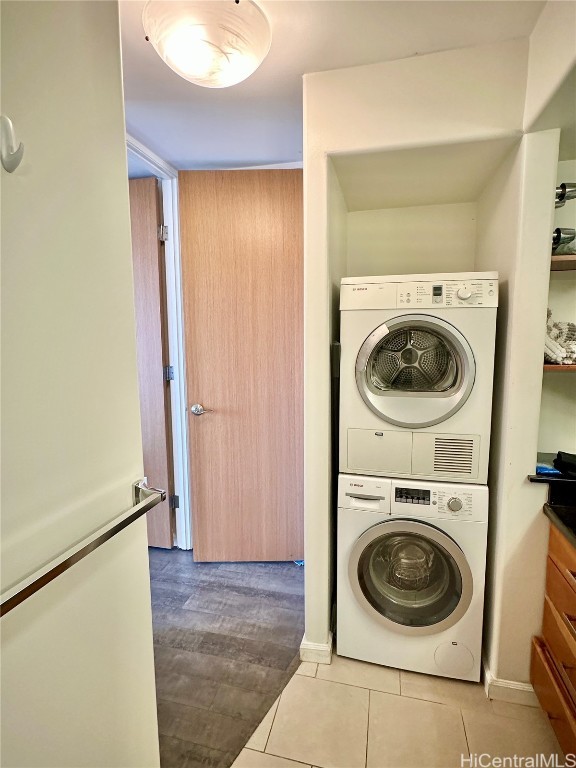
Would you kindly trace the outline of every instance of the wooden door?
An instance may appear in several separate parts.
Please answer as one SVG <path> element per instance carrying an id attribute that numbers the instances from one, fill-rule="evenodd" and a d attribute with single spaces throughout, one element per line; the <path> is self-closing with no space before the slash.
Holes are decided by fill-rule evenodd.
<path id="1" fill-rule="evenodd" d="M 169 385 L 164 376 L 164 366 L 168 365 L 165 274 L 163 246 L 157 234 L 162 220 L 158 183 L 155 178 L 129 180 L 136 322 L 138 366 L 144 469 L 149 485 L 167 490 L 168 499 L 147 513 L 148 540 L 150 546 L 169 548 L 173 547 L 173 514 L 168 500 L 173 491 L 173 477 Z"/>
<path id="2" fill-rule="evenodd" d="M 185 319 L 188 406 L 200 404 L 208 411 L 198 417 L 189 412 L 191 478 L 194 557 L 198 561 L 290 560 L 303 558 L 303 484 L 302 347 L 303 325 L 302 311 L 303 259 L 302 176 L 301 170 L 273 170 L 269 171 L 183 172 L 179 175 L 183 286 Z"/>

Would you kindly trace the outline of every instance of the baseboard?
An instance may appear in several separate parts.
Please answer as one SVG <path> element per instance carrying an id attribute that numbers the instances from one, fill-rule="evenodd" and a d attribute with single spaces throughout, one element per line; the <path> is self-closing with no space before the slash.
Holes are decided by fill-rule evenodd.
<path id="1" fill-rule="evenodd" d="M 483 662 L 484 675 L 484 687 L 488 698 L 509 703 L 536 707 L 540 706 L 538 699 L 531 684 L 518 682 L 495 678 L 490 671 L 485 661 Z"/>
<path id="2" fill-rule="evenodd" d="M 328 642 L 325 644 L 314 643 L 307 641 L 305 635 L 300 646 L 300 658 L 302 661 L 325 664 L 331 664 L 332 648 L 332 633 L 329 633 Z"/>

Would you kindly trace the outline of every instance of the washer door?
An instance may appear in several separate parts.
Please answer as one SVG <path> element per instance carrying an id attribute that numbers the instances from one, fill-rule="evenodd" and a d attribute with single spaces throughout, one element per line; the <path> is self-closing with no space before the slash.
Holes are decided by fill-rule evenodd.
<path id="1" fill-rule="evenodd" d="M 441 319 L 426 315 L 402 315 L 386 322 L 373 331 L 363 342 L 356 359 L 356 380 L 360 394 L 370 409 L 385 421 L 395 425 L 414 429 L 430 426 L 446 420 L 463 406 L 472 391 L 475 378 L 475 359 L 469 343 L 455 327 Z"/>
<path id="2" fill-rule="evenodd" d="M 360 536 L 352 550 L 349 562 L 349 578 L 355 596 L 364 609 L 388 627 L 401 634 L 428 635 L 443 631 L 457 623 L 469 607 L 473 592 L 473 582 L 471 570 L 461 549 L 449 536 L 428 523 L 411 520 L 394 520 L 375 525 Z"/>

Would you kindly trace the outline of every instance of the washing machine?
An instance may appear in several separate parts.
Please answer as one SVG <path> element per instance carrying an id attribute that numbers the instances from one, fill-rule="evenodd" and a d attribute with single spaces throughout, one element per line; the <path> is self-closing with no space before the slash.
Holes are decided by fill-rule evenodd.
<path id="1" fill-rule="evenodd" d="M 488 515 L 488 489 L 484 485 L 419 482 L 355 475 L 340 475 L 338 489 L 337 552 L 337 654 L 396 668 L 470 681 L 480 681 L 483 609 Z"/>
<path id="2" fill-rule="evenodd" d="M 492 272 L 347 278 L 342 280 L 340 300 L 341 318 L 340 422 L 339 472 L 413 478 L 447 480 L 485 484 L 487 480 L 490 435 L 496 317 L 498 298 L 498 274 Z"/>

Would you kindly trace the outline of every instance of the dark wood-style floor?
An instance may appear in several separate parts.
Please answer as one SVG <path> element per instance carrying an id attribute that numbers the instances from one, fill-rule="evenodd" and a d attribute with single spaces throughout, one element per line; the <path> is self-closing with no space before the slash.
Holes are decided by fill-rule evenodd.
<path id="1" fill-rule="evenodd" d="M 260 721 L 299 666 L 298 651 L 304 629 L 303 568 L 291 563 L 194 563 L 191 551 L 150 549 L 150 563 L 161 764 L 162 768 L 226 768 L 230 766 Z"/>

